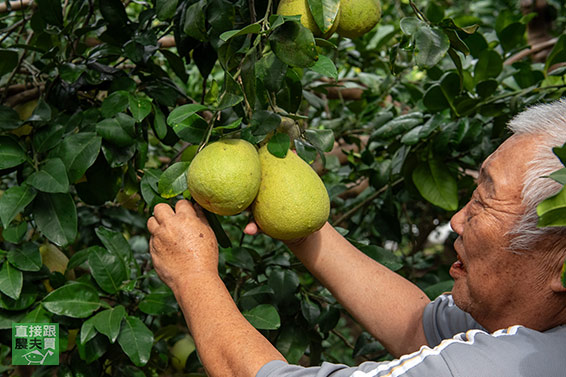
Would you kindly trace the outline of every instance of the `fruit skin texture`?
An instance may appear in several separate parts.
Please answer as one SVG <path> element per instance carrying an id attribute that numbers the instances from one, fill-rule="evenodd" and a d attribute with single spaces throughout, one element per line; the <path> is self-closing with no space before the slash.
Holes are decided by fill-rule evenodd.
<path id="1" fill-rule="evenodd" d="M 329 38 L 336 30 L 339 24 L 340 17 L 340 13 L 339 11 L 332 26 L 327 32 L 323 34 L 313 17 L 308 4 L 307 0 L 281 0 L 277 10 L 277 14 L 286 16 L 301 15 L 301 24 L 307 28 L 317 37 Z"/>
<path id="2" fill-rule="evenodd" d="M 241 212 L 251 204 L 256 196 L 259 188 L 261 176 L 259 157 L 256 148 L 247 141 L 239 139 L 229 139 L 211 143 L 195 156 L 189 167 L 187 177 L 189 191 L 198 204 L 211 212 L 224 216 L 233 215 Z"/>
<path id="3" fill-rule="evenodd" d="M 303 237 L 321 228 L 328 219 L 330 207 L 330 201 L 325 187 L 318 175 L 311 167 L 292 151 L 288 151 L 285 158 L 279 158 L 272 155 L 268 150 L 266 145 L 259 150 L 262 174 L 261 184 L 258 195 L 252 207 L 254 219 L 264 233 L 274 238 L 282 240 L 290 240 Z"/>
<path id="4" fill-rule="evenodd" d="M 175 370 L 180 372 L 184 370 L 187 360 L 191 353 L 196 350 L 195 344 L 193 339 L 190 335 L 186 335 L 175 343 L 171 350 L 171 354 L 172 356 L 171 361 L 173 366 Z"/>
<path id="5" fill-rule="evenodd" d="M 353 39 L 361 36 L 369 31 L 378 23 L 381 18 L 381 5 L 379 0 L 341 0 L 340 5 L 340 22 L 336 31 L 339 35 Z"/>

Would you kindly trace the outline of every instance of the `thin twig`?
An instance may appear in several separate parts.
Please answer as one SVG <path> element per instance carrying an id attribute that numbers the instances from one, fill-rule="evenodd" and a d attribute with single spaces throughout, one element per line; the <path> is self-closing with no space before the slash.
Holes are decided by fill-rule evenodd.
<path id="1" fill-rule="evenodd" d="M 332 333 L 342 340 L 347 347 L 353 350 L 355 349 L 355 346 L 350 343 L 349 341 L 345 336 L 335 329 L 332 329 L 331 332 Z"/>
<path id="2" fill-rule="evenodd" d="M 555 45 L 559 38 L 552 38 L 552 39 L 536 44 L 532 46 L 528 49 L 523 50 L 505 60 L 504 65 L 510 65 L 528 56 L 551 47 Z"/>
<path id="3" fill-rule="evenodd" d="M 353 215 L 360 209 L 377 198 L 380 195 L 388 189 L 395 186 L 403 181 L 403 178 L 401 178 L 391 184 L 384 186 L 378 190 L 348 211 L 334 222 L 333 226 L 338 226 Z"/>

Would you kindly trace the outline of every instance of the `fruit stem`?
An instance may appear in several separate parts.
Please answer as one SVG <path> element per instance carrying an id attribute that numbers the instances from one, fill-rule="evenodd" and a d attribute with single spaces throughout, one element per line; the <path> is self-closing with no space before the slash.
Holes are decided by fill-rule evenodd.
<path id="1" fill-rule="evenodd" d="M 409 0 L 410 5 L 413 10 L 417 16 L 427 23 L 430 24 L 429 20 L 426 17 L 416 6 L 412 0 Z"/>

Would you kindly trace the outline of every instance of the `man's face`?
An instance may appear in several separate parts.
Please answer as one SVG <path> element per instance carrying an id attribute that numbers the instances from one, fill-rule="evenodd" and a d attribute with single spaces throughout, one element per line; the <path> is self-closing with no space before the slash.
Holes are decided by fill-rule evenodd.
<path id="1" fill-rule="evenodd" d="M 529 252 L 518 254 L 508 250 L 510 238 L 507 234 L 514 226 L 524 211 L 521 201 L 522 180 L 529 161 L 533 158 L 533 147 L 537 142 L 537 137 L 522 135 L 512 137 L 506 141 L 483 163 L 478 181 L 478 185 L 472 197 L 465 207 L 452 217 L 451 223 L 452 229 L 459 235 L 454 245 L 458 258 L 449 271 L 455 282 L 452 293 L 456 304 L 462 309 L 468 312 L 481 324 L 490 331 L 516 324 L 529 325 L 527 319 L 532 315 L 533 301 L 541 291 L 537 272 L 540 264 L 534 254 Z"/>

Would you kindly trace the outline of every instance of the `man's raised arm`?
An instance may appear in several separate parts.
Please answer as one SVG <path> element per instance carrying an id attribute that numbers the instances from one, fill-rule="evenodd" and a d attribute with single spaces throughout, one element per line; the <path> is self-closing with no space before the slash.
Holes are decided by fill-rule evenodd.
<path id="1" fill-rule="evenodd" d="M 202 212 L 196 211 L 188 201 L 183 200 L 178 202 L 174 211 L 166 204 L 160 204 L 155 207 L 154 216 L 148 220 L 148 229 L 152 234 L 150 249 L 154 266 L 159 276 L 173 291 L 187 322 L 201 359 L 209 376 L 253 377 L 263 365 L 272 360 L 285 360 L 282 356 L 241 314 L 218 274 L 218 248 L 215 236 Z"/>
<path id="2" fill-rule="evenodd" d="M 401 276 L 378 263 L 357 249 L 336 231 L 330 224 L 326 223 L 323 228 L 298 242 L 287 244 L 293 252 L 309 270 L 334 296 L 362 326 L 382 343 L 392 355 L 399 356 L 417 350 L 426 343 L 422 322 L 424 308 L 430 301 L 418 287 Z"/>

